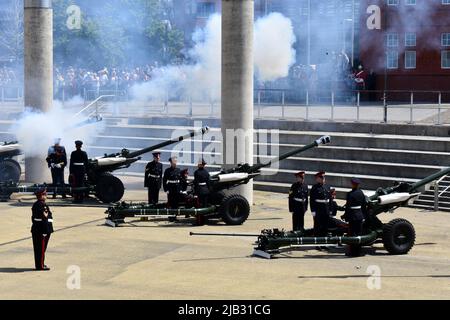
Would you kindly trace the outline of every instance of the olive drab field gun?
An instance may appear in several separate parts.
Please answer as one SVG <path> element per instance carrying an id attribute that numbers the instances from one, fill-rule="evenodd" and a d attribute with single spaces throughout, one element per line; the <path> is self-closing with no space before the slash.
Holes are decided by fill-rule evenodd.
<path id="1" fill-rule="evenodd" d="M 20 164 L 13 158 L 17 156 L 22 154 L 22 152 L 18 143 L 18 142 L 6 142 L 0 145 L 0 182 L 6 182 L 11 181 L 15 183 L 19 182 L 21 174 L 22 173 Z"/>
<path id="2" fill-rule="evenodd" d="M 418 196 L 422 188 L 433 181 L 450 174 L 450 168 L 446 168 L 415 183 L 409 183 L 401 182 L 391 187 L 385 188 L 379 188 L 371 195 L 367 197 L 367 204 L 362 236 L 347 236 L 348 225 L 344 222 L 336 219 L 332 219 L 328 231 L 328 237 L 314 237 L 314 229 L 299 231 L 288 231 L 277 229 L 270 229 L 262 230 L 260 234 L 235 234 L 189 233 L 193 236 L 226 236 L 257 237 L 253 254 L 265 258 L 270 258 L 279 253 L 320 246 L 331 247 L 340 246 L 345 244 L 352 245 L 370 246 L 376 243 L 382 243 L 389 254 L 396 255 L 407 254 L 415 244 L 415 229 L 409 221 L 401 218 L 394 219 L 386 223 L 382 223 L 377 216 L 385 212 L 392 212 L 399 207 L 406 206 L 410 200 Z"/>
<path id="3" fill-rule="evenodd" d="M 8 182 L 8 186 L 11 182 L 18 183 L 20 179 L 22 172 L 19 162 L 14 159 L 14 157 L 24 154 L 21 149 L 21 145 L 16 141 L 13 142 L 5 142 L 2 144 L 0 144 L 0 183 Z M 99 117 L 91 117 L 87 119 L 82 121 L 67 129 L 68 131 L 78 128 L 103 120 Z"/>
<path id="4" fill-rule="evenodd" d="M 125 189 L 121 180 L 112 174 L 114 171 L 127 168 L 132 164 L 140 160 L 142 155 L 193 137 L 199 135 L 205 134 L 210 128 L 205 127 L 191 133 L 168 140 L 159 144 L 136 151 L 132 152 L 128 149 L 124 149 L 120 152 L 112 154 L 106 154 L 102 157 L 97 157 L 89 160 L 86 171 L 86 175 L 87 179 L 85 185 L 82 189 L 76 188 L 72 188 L 68 185 L 56 187 L 44 184 L 31 185 L 21 185 L 9 182 L 0 183 L 0 199 L 4 201 L 8 199 L 12 193 L 19 192 L 25 193 L 30 192 L 34 192 L 34 189 L 45 186 L 48 192 L 54 191 L 58 194 L 69 194 L 75 191 L 84 191 L 94 194 L 96 198 L 105 203 L 114 203 L 120 201 L 124 194 Z"/>
<path id="5" fill-rule="evenodd" d="M 106 224 L 115 227 L 124 222 L 125 218 L 133 217 L 138 218 L 166 217 L 171 221 L 175 220 L 177 216 L 195 217 L 197 226 L 205 223 L 207 219 L 220 219 L 228 225 L 240 225 L 246 221 L 250 213 L 250 206 L 246 198 L 238 194 L 225 194 L 224 191 L 232 189 L 240 185 L 245 184 L 261 174 L 261 169 L 288 158 L 294 155 L 316 147 L 330 143 L 330 137 L 324 136 L 305 146 L 296 148 L 291 151 L 274 158 L 268 162 L 254 165 L 242 164 L 234 168 L 210 174 L 210 193 L 207 207 L 200 207 L 194 197 L 187 197 L 185 202 L 181 204 L 180 209 L 169 209 L 166 203 L 155 204 L 136 204 L 123 202 L 115 204 L 109 208 L 105 213 L 108 215 L 106 219 Z"/>

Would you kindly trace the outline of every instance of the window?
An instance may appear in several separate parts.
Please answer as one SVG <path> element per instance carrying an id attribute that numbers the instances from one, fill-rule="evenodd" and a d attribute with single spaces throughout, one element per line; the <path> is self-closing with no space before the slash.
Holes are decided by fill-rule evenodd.
<path id="1" fill-rule="evenodd" d="M 388 51 L 387 54 L 387 69 L 398 69 L 398 52 L 396 51 Z"/>
<path id="2" fill-rule="evenodd" d="M 405 36 L 405 46 L 410 47 L 415 47 L 416 45 L 416 33 L 406 33 Z"/>
<path id="3" fill-rule="evenodd" d="M 398 34 L 396 33 L 388 33 L 386 36 L 386 43 L 387 47 L 398 47 Z"/>
<path id="4" fill-rule="evenodd" d="M 406 0 L 405 4 L 408 5 L 416 5 L 416 0 Z"/>
<path id="5" fill-rule="evenodd" d="M 442 4 L 445 5 L 450 5 L 450 0 L 442 0 Z"/>
<path id="6" fill-rule="evenodd" d="M 400 0 L 387 0 L 387 4 L 391 6 L 395 6 L 398 5 L 399 1 Z"/>
<path id="7" fill-rule="evenodd" d="M 450 46 L 450 33 L 443 33 L 441 37 L 441 45 L 444 46 Z"/>
<path id="8" fill-rule="evenodd" d="M 405 51 L 405 69 L 415 69 L 416 67 L 416 51 Z"/>
<path id="9" fill-rule="evenodd" d="M 215 3 L 211 2 L 199 2 L 197 5 L 197 13 L 198 17 L 207 17 L 212 14 L 215 13 Z"/>
<path id="10" fill-rule="evenodd" d="M 441 67 L 444 69 L 450 69 L 450 51 L 442 51 L 441 56 Z"/>

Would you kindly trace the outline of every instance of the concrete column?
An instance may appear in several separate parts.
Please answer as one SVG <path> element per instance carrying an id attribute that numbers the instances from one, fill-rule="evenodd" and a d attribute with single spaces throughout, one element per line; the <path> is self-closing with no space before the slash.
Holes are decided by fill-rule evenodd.
<path id="1" fill-rule="evenodd" d="M 25 106 L 44 112 L 48 111 L 51 108 L 53 99 L 53 13 L 51 0 L 24 0 L 24 102 Z M 47 168 L 45 160 L 47 150 L 43 150 L 43 157 L 26 157 L 25 166 L 26 181 L 31 182 L 42 182 L 47 175 Z"/>
<path id="2" fill-rule="evenodd" d="M 239 163 L 245 163 L 253 164 L 253 76 L 254 72 L 253 51 L 254 5 L 254 0 L 222 0 L 222 88 L 221 117 L 222 133 L 224 141 L 223 156 L 224 164 L 226 168 L 232 167 Z M 251 182 L 232 191 L 242 195 L 248 199 L 249 203 L 253 204 L 253 183 Z M 240 136 L 232 141 L 227 141 L 227 135 L 236 130 L 241 130 Z M 245 141 L 243 141 L 243 134 L 246 134 Z"/>

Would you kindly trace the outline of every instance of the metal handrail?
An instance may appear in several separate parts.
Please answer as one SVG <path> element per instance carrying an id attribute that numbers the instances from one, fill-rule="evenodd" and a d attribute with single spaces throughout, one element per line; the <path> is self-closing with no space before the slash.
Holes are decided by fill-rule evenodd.
<path id="1" fill-rule="evenodd" d="M 111 97 L 115 97 L 115 95 L 104 95 L 100 96 L 90 103 L 85 107 L 73 116 L 76 117 L 78 116 L 86 110 L 88 109 L 95 104 L 104 98 Z M 92 112 L 88 115 L 88 117 L 95 113 L 98 117 L 98 106 L 96 106 L 96 110 Z"/>

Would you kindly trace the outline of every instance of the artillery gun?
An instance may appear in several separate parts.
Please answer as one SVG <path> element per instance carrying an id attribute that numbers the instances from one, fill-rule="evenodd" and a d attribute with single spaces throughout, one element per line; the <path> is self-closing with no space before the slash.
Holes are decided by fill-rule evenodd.
<path id="1" fill-rule="evenodd" d="M 22 154 L 22 152 L 18 143 L 19 142 L 8 142 L 10 143 L 5 142 L 4 144 L 0 145 L 0 182 L 12 181 L 16 183 L 20 180 L 21 173 L 21 168 L 19 163 L 13 158 L 17 156 Z"/>
<path id="2" fill-rule="evenodd" d="M 210 181 L 210 194 L 207 207 L 201 208 L 195 196 L 185 197 L 185 201 L 182 202 L 179 209 L 170 209 L 166 203 L 161 203 L 156 205 L 148 204 L 136 204 L 123 202 L 115 204 L 106 211 L 107 216 L 105 224 L 115 227 L 124 222 L 125 218 L 135 217 L 140 218 L 166 217 L 170 221 L 174 221 L 178 216 L 195 217 L 197 226 L 205 223 L 207 219 L 220 219 L 228 225 L 241 225 L 246 221 L 250 213 L 250 206 L 246 198 L 238 194 L 225 194 L 225 191 L 247 183 L 252 179 L 261 174 L 261 169 L 288 158 L 294 155 L 316 147 L 330 143 L 330 137 L 324 136 L 305 146 L 293 150 L 273 159 L 268 162 L 254 165 L 242 164 L 234 168 L 211 174 Z"/>
<path id="3" fill-rule="evenodd" d="M 58 194 L 69 194 L 75 191 L 85 191 L 87 194 L 92 193 L 97 198 L 104 203 L 112 203 L 120 201 L 124 194 L 125 189 L 121 180 L 112 174 L 114 171 L 127 168 L 132 164 L 140 160 L 142 155 L 198 135 L 206 133 L 210 128 L 205 127 L 204 128 L 176 138 L 168 140 L 159 144 L 136 151 L 132 152 L 128 149 L 124 149 L 117 153 L 111 154 L 106 154 L 102 157 L 97 157 L 89 160 L 87 165 L 85 187 L 83 188 L 73 188 L 69 185 L 60 186 L 58 187 L 44 184 L 26 185 L 20 185 L 14 182 L 4 182 L 0 183 L 0 200 L 4 201 L 10 198 L 12 193 L 17 192 L 25 193 L 34 191 L 45 186 L 50 193 L 54 191 Z"/>
<path id="4" fill-rule="evenodd" d="M 433 181 L 450 174 L 450 168 L 446 168 L 415 183 L 409 183 L 401 182 L 391 187 L 385 188 L 378 188 L 374 193 L 367 197 L 367 204 L 362 236 L 347 236 L 348 224 L 338 219 L 331 219 L 327 237 L 314 237 L 314 229 L 299 231 L 288 231 L 277 229 L 270 229 L 262 230 L 260 234 L 230 234 L 196 233 L 191 232 L 190 235 L 211 236 L 234 236 L 257 237 L 253 255 L 271 259 L 276 254 L 313 247 L 331 247 L 354 244 L 364 246 L 370 246 L 376 243 L 382 243 L 389 254 L 396 255 L 407 254 L 414 245 L 416 232 L 412 224 L 407 219 L 397 218 L 387 223 L 383 223 L 379 220 L 378 215 L 385 212 L 391 212 L 400 207 L 407 205 L 410 200 L 420 195 L 420 189 Z"/>

